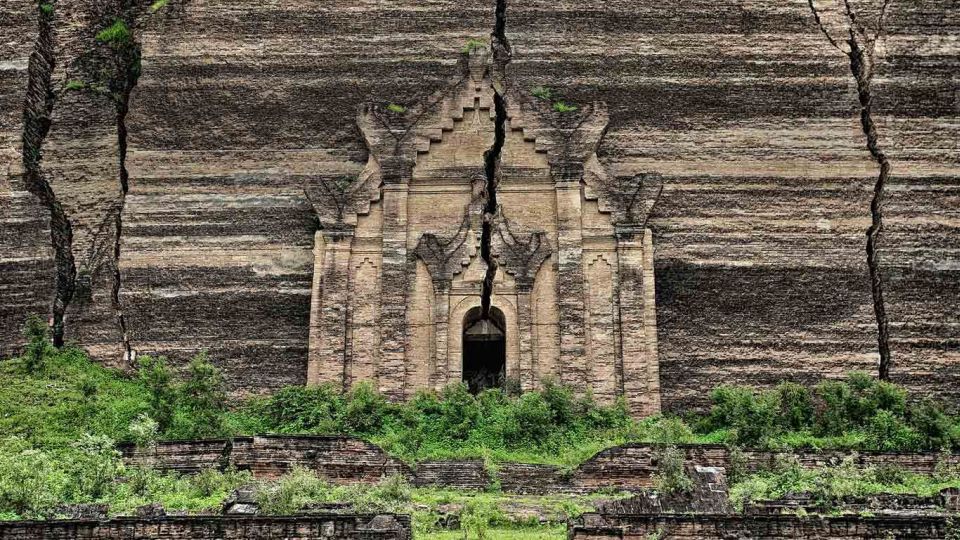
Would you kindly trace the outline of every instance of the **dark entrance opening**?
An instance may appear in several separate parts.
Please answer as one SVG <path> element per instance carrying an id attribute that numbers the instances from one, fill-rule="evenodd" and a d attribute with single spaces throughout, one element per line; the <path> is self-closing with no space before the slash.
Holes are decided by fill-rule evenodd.
<path id="1" fill-rule="evenodd" d="M 505 321 L 502 312 L 494 307 L 490 307 L 490 318 L 481 319 L 481 311 L 478 307 L 470 310 L 465 317 L 463 335 L 463 380 L 468 386 L 470 393 L 477 393 L 488 388 L 503 388 L 505 380 Z"/>

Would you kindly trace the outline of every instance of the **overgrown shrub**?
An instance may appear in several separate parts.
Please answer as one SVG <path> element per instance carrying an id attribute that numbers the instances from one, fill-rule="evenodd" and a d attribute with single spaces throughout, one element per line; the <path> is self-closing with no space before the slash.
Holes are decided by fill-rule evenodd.
<path id="1" fill-rule="evenodd" d="M 866 426 L 866 442 L 868 450 L 883 451 L 904 451 L 917 449 L 920 445 L 920 437 L 902 418 L 887 410 L 880 410 L 870 419 Z"/>
<path id="2" fill-rule="evenodd" d="M 262 513 L 277 515 L 284 515 L 296 513 L 309 503 L 314 502 L 323 502 L 329 500 L 332 487 L 329 483 L 317 476 L 314 472 L 296 465 L 295 467 L 281 477 L 274 483 L 261 483 L 256 492 L 256 500 Z"/>
<path id="3" fill-rule="evenodd" d="M 53 352 L 54 348 L 50 340 L 49 328 L 46 322 L 38 316 L 32 315 L 27 319 L 22 332 L 27 341 L 23 356 L 24 366 L 28 373 L 38 373 L 43 371 L 45 367 L 47 356 Z"/>
<path id="4" fill-rule="evenodd" d="M 224 436 L 223 426 L 227 400 L 225 385 L 221 371 L 210 362 L 205 352 L 201 352 L 194 357 L 189 364 L 186 378 L 175 390 L 176 412 L 173 432 L 169 434 L 174 438 L 197 438 Z"/>
<path id="5" fill-rule="evenodd" d="M 122 471 L 121 454 L 117 451 L 114 440 L 104 436 L 86 434 L 73 444 L 70 452 L 61 455 L 59 461 L 70 479 L 66 491 L 66 498 L 72 502 L 92 502 L 105 496 L 116 478 Z"/>
<path id="6" fill-rule="evenodd" d="M 779 422 L 782 427 L 793 430 L 800 430 L 809 426 L 812 420 L 814 412 L 812 396 L 808 387 L 793 382 L 782 382 L 775 388 L 780 404 L 780 417 Z"/>
<path id="7" fill-rule="evenodd" d="M 13 437 L 0 440 L 0 511 L 5 510 L 24 518 L 43 517 L 57 504 L 63 499 L 63 493 L 68 481 L 67 475 L 56 466 L 56 459 L 48 453 L 34 448 L 24 439 L 17 437 Z"/>
<path id="8" fill-rule="evenodd" d="M 776 423 L 780 416 L 780 394 L 772 392 L 755 392 L 748 388 L 721 386 L 712 393 L 713 406 L 710 415 L 711 424 L 716 428 L 733 428 L 736 440 L 741 445 L 755 446 L 779 431 L 781 427 Z"/>
<path id="9" fill-rule="evenodd" d="M 150 408 L 150 417 L 156 421 L 161 432 L 167 431 L 173 422 L 176 404 L 176 390 L 174 386 L 172 373 L 167 365 L 165 357 L 153 357 L 144 355 L 138 358 L 138 378 L 147 393 L 147 397 Z"/>
<path id="10" fill-rule="evenodd" d="M 655 457 L 657 464 L 657 472 L 655 476 L 655 486 L 658 491 L 665 494 L 684 493 L 690 492 L 694 487 L 694 480 L 688 475 L 685 465 L 686 455 L 685 451 L 675 446 L 670 445 L 659 448 L 656 452 Z"/>

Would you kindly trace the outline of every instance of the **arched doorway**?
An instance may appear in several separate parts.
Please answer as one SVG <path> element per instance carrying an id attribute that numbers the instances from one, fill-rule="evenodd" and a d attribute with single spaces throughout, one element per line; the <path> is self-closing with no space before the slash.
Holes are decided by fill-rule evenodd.
<path id="1" fill-rule="evenodd" d="M 468 386 L 471 393 L 477 393 L 488 388 L 503 387 L 505 382 L 506 368 L 506 351 L 505 320 L 503 313 L 495 307 L 490 307 L 490 317 L 486 319 L 481 318 L 481 307 L 475 307 L 465 315 L 463 326 L 463 356 L 463 380 Z"/>

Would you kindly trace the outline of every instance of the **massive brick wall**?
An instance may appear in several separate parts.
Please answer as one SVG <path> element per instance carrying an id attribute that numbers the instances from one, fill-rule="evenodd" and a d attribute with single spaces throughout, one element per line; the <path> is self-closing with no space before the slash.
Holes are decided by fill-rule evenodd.
<path id="1" fill-rule="evenodd" d="M 169 354 L 179 360 L 204 347 L 224 367 L 231 385 L 254 392 L 305 382 L 315 223 L 303 186 L 320 175 L 357 175 L 367 158 L 355 121 L 359 104 L 367 101 L 408 103 L 437 89 L 456 73 L 457 54 L 468 39 L 489 34 L 493 8 L 480 4 L 465 6 L 459 2 L 372 2 L 330 1 L 309 3 L 244 1 L 191 1 L 169 10 L 161 21 L 143 31 L 144 66 L 129 118 L 131 189 L 125 223 L 122 300 L 131 310 L 131 341 L 140 352 Z"/>
<path id="2" fill-rule="evenodd" d="M 515 50 L 510 75 L 526 86 L 550 85 L 579 103 L 601 98 L 610 105 L 611 126 L 599 152 L 609 165 L 625 174 L 660 171 L 667 187 L 653 217 L 661 373 L 665 409 L 676 409 L 704 401 L 706 390 L 722 382 L 768 384 L 784 377 L 807 381 L 853 369 L 875 370 L 877 347 L 873 309 L 865 261 L 865 232 L 870 220 L 869 201 L 878 170 L 866 150 L 848 57 L 832 48 L 817 28 L 806 0 L 721 3 L 704 0 L 673 2 L 614 0 L 566 2 L 535 1 L 510 4 L 507 31 Z M 958 336 L 957 206 L 957 48 L 947 36 L 957 33 L 960 19 L 949 1 L 890 2 L 886 29 L 889 36 L 878 48 L 879 66 L 874 91 L 878 128 L 893 165 L 883 245 L 896 380 L 946 395 L 955 391 Z M 881 2 L 852 2 L 872 17 Z"/>
<path id="3" fill-rule="evenodd" d="M 199 539 L 224 540 L 258 538 L 281 538 L 292 540 L 410 540 L 412 536 L 409 516 L 389 515 L 361 515 L 337 514 L 282 517 L 244 517 L 228 516 L 167 517 L 156 519 L 118 518 L 107 521 L 68 521 L 0 522 L 0 540 L 64 539 L 81 540 L 117 540 L 133 538 L 147 540 L 188 540 Z"/>
<path id="4" fill-rule="evenodd" d="M 42 163 L 76 233 L 72 249 L 83 287 L 67 311 L 66 333 L 107 363 L 123 361 L 118 313 L 123 313 L 130 345 L 138 352 L 168 354 L 177 364 L 203 347 L 224 367 L 232 387 L 254 392 L 305 382 L 314 223 L 302 186 L 312 175 L 358 173 L 367 156 L 355 124 L 357 105 L 367 101 L 407 103 L 429 94 L 456 72 L 457 53 L 467 39 L 490 34 L 494 2 L 286 2 L 174 0 L 157 13 L 138 12 L 135 35 L 143 50 L 142 72 L 125 119 L 129 191 L 121 197 L 117 119 L 113 102 L 92 92 L 58 95 Z M 769 384 L 784 377 L 807 381 L 857 368 L 873 370 L 876 360 L 876 327 L 865 262 L 864 237 L 877 168 L 866 149 L 848 57 L 832 48 L 816 26 L 806 0 L 717 3 L 708 0 L 508 1 L 505 31 L 514 51 L 507 77 L 520 89 L 546 84 L 573 103 L 607 102 L 611 124 L 597 154 L 615 174 L 661 173 L 666 186 L 649 225 L 654 229 L 659 349 L 664 406 L 670 410 L 704 402 L 705 390 L 722 382 Z M 892 162 L 882 253 L 894 363 L 893 378 L 922 391 L 954 397 L 960 372 L 960 274 L 958 258 L 958 59 L 956 39 L 960 18 L 949 0 L 891 1 L 884 38 L 878 46 L 873 96 L 881 145 Z M 27 312 L 49 313 L 55 296 L 48 210 L 19 186 L 21 115 L 39 13 L 34 2 L 11 0 L 0 5 L 0 145 L 4 182 L 0 195 L 0 354 L 11 354 L 19 343 L 18 328 Z M 115 5 L 62 0 L 55 11 L 53 80 L 58 89 L 76 74 L 77 59 L 100 46 L 91 38 L 109 13 L 88 9 Z M 873 14 L 880 1 L 854 0 L 856 7 Z"/>

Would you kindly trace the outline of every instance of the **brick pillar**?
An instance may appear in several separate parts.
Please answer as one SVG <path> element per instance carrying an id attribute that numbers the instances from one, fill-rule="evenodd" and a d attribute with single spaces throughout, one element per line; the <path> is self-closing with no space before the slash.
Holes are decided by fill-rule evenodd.
<path id="1" fill-rule="evenodd" d="M 517 323 L 519 343 L 519 371 L 521 390 L 525 392 L 534 390 L 538 382 L 535 377 L 536 371 L 534 364 L 534 356 L 532 338 L 533 334 L 532 315 L 531 287 L 521 287 L 518 281 L 517 302 Z"/>
<path id="2" fill-rule="evenodd" d="M 433 376 L 433 388 L 439 390 L 450 383 L 449 378 L 449 335 L 451 323 L 449 319 L 450 303 L 449 287 L 433 282 L 436 289 L 434 306 L 435 350 L 435 372 Z M 453 331 L 460 331 L 459 323 L 456 323 Z M 412 361 L 420 361 L 418 358 Z"/>
<path id="3" fill-rule="evenodd" d="M 582 254 L 582 215 L 580 183 L 583 173 L 583 164 L 575 162 L 551 163 L 551 172 L 555 185 L 557 200 L 558 270 L 558 287 L 560 338 L 559 372 L 561 381 L 578 389 L 586 389 L 584 307 L 584 284 Z"/>
<path id="4" fill-rule="evenodd" d="M 621 342 L 621 354 L 623 373 L 623 394 L 632 415 L 639 416 L 648 414 L 647 408 L 649 389 L 647 367 L 648 363 L 645 322 L 644 259 L 643 232 L 627 227 L 618 226 L 616 232 L 619 267 L 619 318 Z"/>
<path id="5" fill-rule="evenodd" d="M 404 398 L 405 380 L 406 309 L 408 298 L 408 285 L 411 268 L 408 258 L 407 235 L 407 203 L 409 184 L 414 162 L 397 156 L 381 160 L 383 184 L 382 206 L 383 210 L 383 241 L 381 311 L 381 337 L 382 357 L 378 377 L 380 391 L 393 400 Z"/>
<path id="6" fill-rule="evenodd" d="M 347 318 L 349 298 L 349 265 L 353 235 L 353 229 L 319 230 L 315 235 L 315 261 L 311 305 L 308 353 L 308 366 L 307 381 L 309 385 L 331 382 L 341 386 L 345 384 L 344 376 L 347 358 Z"/>
<path id="7" fill-rule="evenodd" d="M 651 415 L 661 412 L 661 401 L 659 367 L 656 304 L 653 235 L 651 229 L 645 229 L 643 234 L 643 279 L 644 301 L 644 324 L 646 348 L 646 362 L 647 398 L 644 402 L 644 409 L 641 414 Z"/>

